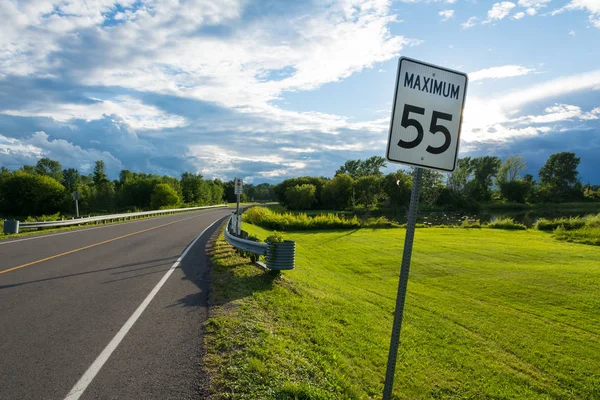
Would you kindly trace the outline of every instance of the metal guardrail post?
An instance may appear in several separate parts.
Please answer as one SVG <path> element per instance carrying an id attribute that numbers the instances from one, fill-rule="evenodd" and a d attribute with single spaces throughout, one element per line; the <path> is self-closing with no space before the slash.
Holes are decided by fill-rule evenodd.
<path id="1" fill-rule="evenodd" d="M 266 262 L 267 268 L 274 270 L 290 270 L 294 268 L 295 258 L 295 241 L 286 240 L 279 243 L 269 243 L 267 249 Z"/>
<path id="2" fill-rule="evenodd" d="M 19 233 L 19 221 L 17 220 L 6 220 L 4 221 L 4 225 L 3 232 L 6 234 L 14 234 Z"/>
<path id="3" fill-rule="evenodd" d="M 295 260 L 295 242 L 287 240 L 279 243 L 261 243 L 243 239 L 238 237 L 233 234 L 236 228 L 236 217 L 235 212 L 227 223 L 224 234 L 226 241 L 235 247 L 244 251 L 251 252 L 255 254 L 266 256 L 266 268 L 273 270 L 290 270 L 294 268 Z"/>

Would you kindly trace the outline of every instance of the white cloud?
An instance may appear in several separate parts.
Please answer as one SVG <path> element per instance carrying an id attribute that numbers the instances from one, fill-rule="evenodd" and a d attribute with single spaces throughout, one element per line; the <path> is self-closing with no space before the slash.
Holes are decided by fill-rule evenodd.
<path id="1" fill-rule="evenodd" d="M 444 10 L 437 13 L 442 17 L 442 21 L 446 21 L 453 17 L 454 15 L 454 10 Z"/>
<path id="2" fill-rule="evenodd" d="M 526 11 L 527 14 L 531 16 L 535 16 L 537 14 L 537 10 L 534 8 L 527 8 Z"/>
<path id="3" fill-rule="evenodd" d="M 491 22 L 495 20 L 501 20 L 508 16 L 510 12 L 515 6 L 515 4 L 511 2 L 505 1 L 503 2 L 495 3 L 489 11 L 488 10 L 487 19 L 482 23 L 485 24 Z"/>
<path id="4" fill-rule="evenodd" d="M 600 119 L 600 107 L 594 109 L 589 112 L 584 112 L 579 106 L 563 104 L 555 104 L 555 105 L 548 107 L 544 110 L 546 114 L 535 116 L 531 115 L 518 118 L 513 121 L 522 124 L 529 124 L 533 123 L 538 124 L 551 123 L 564 121 L 568 121 L 576 119 L 581 120 L 596 120 Z"/>
<path id="5" fill-rule="evenodd" d="M 503 96 L 498 99 L 500 103 L 508 107 L 517 107 L 520 105 L 529 103 L 549 97 L 562 95 L 588 89 L 592 89 L 600 85 L 600 70 L 596 70 L 580 74 L 561 77 L 556 79 L 517 90 Z"/>
<path id="6" fill-rule="evenodd" d="M 569 35 L 574 36 L 576 35 L 576 32 L 573 30 L 572 29 L 569 33 Z"/>
<path id="7" fill-rule="evenodd" d="M 507 65 L 505 66 L 488 68 L 474 72 L 468 74 L 471 82 L 487 79 L 495 79 L 511 77 L 526 75 L 531 73 L 535 71 L 535 69 L 532 69 L 521 66 L 515 65 Z"/>
<path id="8" fill-rule="evenodd" d="M 470 17 L 465 23 L 461 24 L 462 29 L 467 29 L 475 26 L 478 19 L 479 18 L 472 16 L 474 17 Z"/>
<path id="9" fill-rule="evenodd" d="M 546 5 L 552 1 L 553 0 L 518 0 L 518 5 L 525 8 L 539 9 L 548 6 Z"/>
<path id="10" fill-rule="evenodd" d="M 566 11 L 573 10 L 582 10 L 586 11 L 590 14 L 589 19 L 593 26 L 600 29 L 600 1 L 596 0 L 571 0 L 570 3 L 563 7 L 552 12 L 552 16 Z"/>
<path id="11" fill-rule="evenodd" d="M 62 122 L 66 122 L 73 119 L 80 119 L 89 121 L 102 119 L 106 116 L 115 116 L 121 119 L 133 129 L 150 130 L 155 130 L 187 126 L 185 118 L 175 115 L 165 113 L 155 107 L 143 104 L 140 100 L 125 96 L 119 96 L 111 100 L 90 99 L 98 101 L 96 103 L 88 104 L 34 102 L 23 108 L 16 110 L 0 110 L 0 113 L 9 115 L 35 117 L 49 117 Z"/>
<path id="12" fill-rule="evenodd" d="M 407 46 L 416 45 L 421 42 L 392 34 L 387 26 L 398 18 L 390 12 L 390 2 L 386 0 L 340 0 L 303 8 L 301 13 L 284 18 L 259 17 L 248 23 L 238 23 L 245 2 L 233 0 L 215 3 L 197 0 L 187 1 L 173 8 L 168 0 L 145 1 L 136 8 L 129 7 L 134 1 L 119 2 L 124 11 L 116 17 L 119 23 L 114 26 L 104 26 L 108 11 L 115 10 L 116 0 L 102 0 L 92 9 L 77 2 L 53 1 L 45 7 L 38 5 L 33 18 L 27 17 L 27 12 L 16 6 L 8 8 L 4 20 L 16 21 L 8 31 L 13 32 L 0 42 L 0 68 L 0 74 L 41 75 L 52 73 L 65 55 L 70 63 L 70 74 L 77 83 L 94 86 L 118 86 L 129 89 L 201 100 L 283 124 L 289 129 L 321 129 L 327 132 L 349 125 L 344 117 L 312 113 L 295 113 L 272 105 L 284 92 L 314 90 L 327 83 L 340 81 L 355 73 L 399 56 L 400 50 Z M 106 101 L 97 110 L 74 105 L 38 104 L 35 110 L 10 110 L 13 114 L 50 116 L 58 120 L 69 118 L 95 119 L 105 114 L 118 113 L 132 126 L 141 129 L 159 129 L 184 125 L 186 120 L 170 115 L 162 115 L 142 104 L 132 109 L 118 100 Z M 196 35 L 197 30 L 220 23 L 236 27 L 227 35 Z M 87 44 L 87 35 L 71 34 L 76 28 L 74 20 L 85 16 L 88 29 L 94 29 L 92 44 Z M 62 31 L 50 26 L 55 18 L 61 18 Z"/>
<path id="13" fill-rule="evenodd" d="M 60 159 L 62 163 L 79 169 L 84 171 L 89 170 L 91 160 L 103 160 L 110 171 L 115 172 L 123 168 L 122 162 L 108 152 L 91 149 L 87 150 L 82 148 L 62 139 L 50 139 L 48 134 L 42 131 L 38 131 L 31 135 L 31 137 L 19 140 L 8 138 L 0 134 L 0 159 L 3 165 L 18 167 L 26 163 L 35 163 L 39 158 L 48 157 L 54 159 Z M 18 160 L 15 165 L 13 160 Z"/>
<path id="14" fill-rule="evenodd" d="M 531 115 L 514 117 L 520 113 L 519 109 L 528 104 L 549 98 L 587 89 L 592 89 L 600 85 L 600 70 L 582 74 L 563 77 L 535 85 L 514 90 L 501 96 L 484 99 L 476 96 L 467 96 L 463 121 L 463 134 L 460 140 L 464 140 L 467 146 L 475 146 L 477 142 L 485 143 L 504 142 L 508 138 L 525 137 L 543 134 L 550 131 L 551 127 L 542 125 L 576 119 L 585 121 L 600 119 L 600 106 L 586 113 L 577 106 L 560 104 L 556 104 L 545 109 L 545 114 L 537 116 Z M 524 127 L 515 127 L 515 125 L 531 125 Z"/>
<path id="15" fill-rule="evenodd" d="M 515 14 L 512 18 L 516 20 L 518 20 L 524 18 L 525 14 L 524 12 L 519 12 Z"/>

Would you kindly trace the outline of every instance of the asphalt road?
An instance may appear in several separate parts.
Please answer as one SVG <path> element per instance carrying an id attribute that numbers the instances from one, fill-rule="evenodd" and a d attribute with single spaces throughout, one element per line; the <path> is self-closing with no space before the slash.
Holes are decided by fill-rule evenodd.
<path id="1" fill-rule="evenodd" d="M 199 399 L 203 390 L 200 363 L 201 326 L 207 315 L 207 261 L 204 251 L 207 240 L 221 223 L 211 224 L 231 214 L 231 209 L 223 208 L 132 222 L 0 243 L 0 399 L 67 399 L 115 399 Z M 172 268 L 184 251 L 204 229 L 208 229 L 190 248 L 180 264 Z"/>

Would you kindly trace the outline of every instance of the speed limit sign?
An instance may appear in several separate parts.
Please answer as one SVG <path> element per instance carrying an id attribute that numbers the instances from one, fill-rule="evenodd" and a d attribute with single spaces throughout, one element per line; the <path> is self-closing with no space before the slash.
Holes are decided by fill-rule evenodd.
<path id="1" fill-rule="evenodd" d="M 468 79 L 466 74 L 408 58 L 402 56 L 399 61 L 394 101 L 386 157 L 391 162 L 450 172 L 454 170 L 457 158 L 465 97 Z"/>

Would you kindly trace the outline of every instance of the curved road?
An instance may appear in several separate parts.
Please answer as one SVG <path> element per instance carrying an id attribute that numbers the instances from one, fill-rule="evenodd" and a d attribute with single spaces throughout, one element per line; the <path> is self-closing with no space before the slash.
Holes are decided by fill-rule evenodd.
<path id="1" fill-rule="evenodd" d="M 137 221 L 88 229 L 0 242 L 0 399 L 200 399 L 203 388 L 200 364 L 201 327 L 207 312 L 208 267 L 204 249 L 209 237 L 220 226 L 218 222 L 231 214 L 231 209 L 223 208 Z"/>

